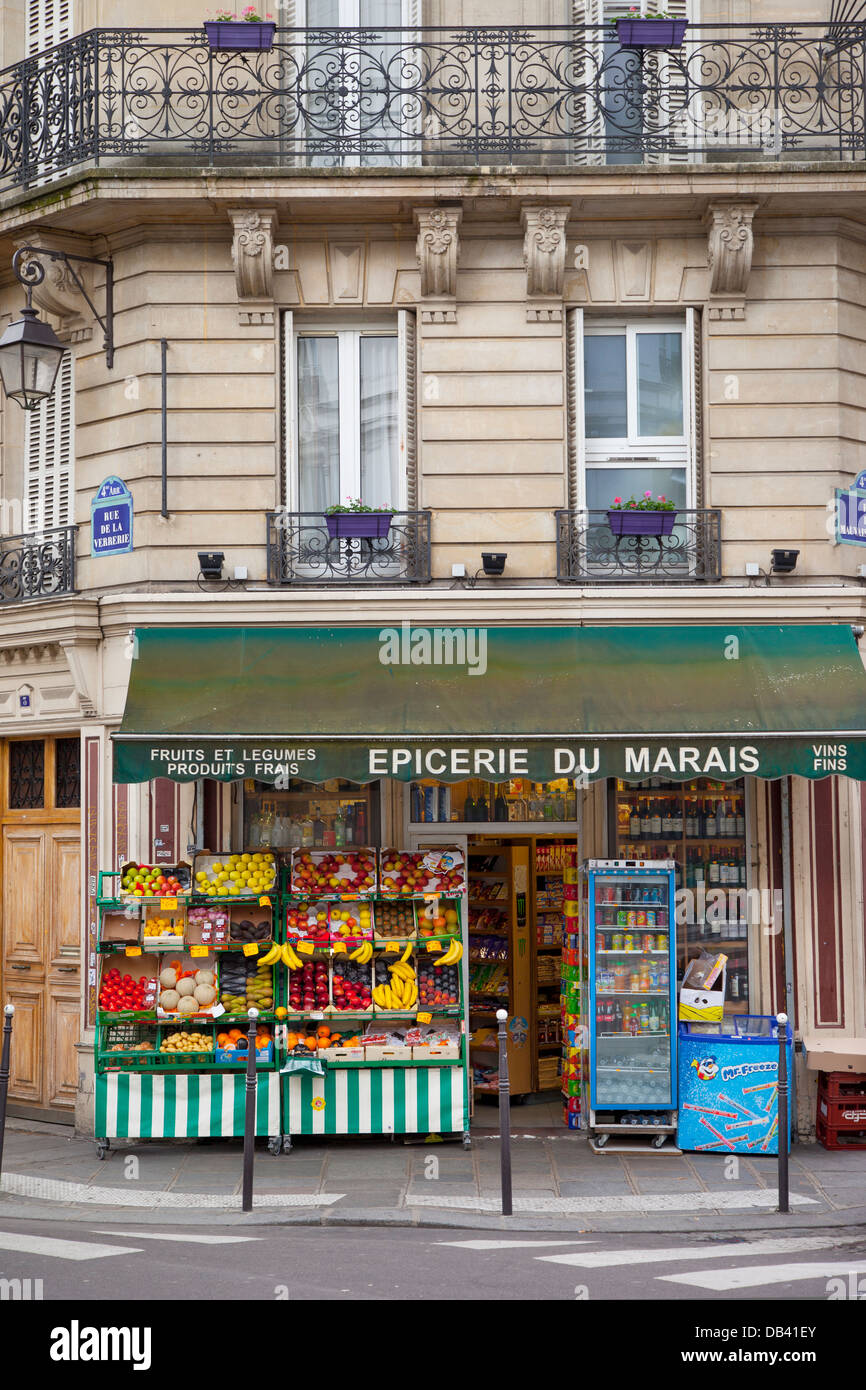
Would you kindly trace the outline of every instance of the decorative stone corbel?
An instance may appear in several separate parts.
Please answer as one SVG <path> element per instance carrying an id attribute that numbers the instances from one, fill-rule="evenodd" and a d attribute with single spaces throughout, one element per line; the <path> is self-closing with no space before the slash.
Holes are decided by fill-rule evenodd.
<path id="1" fill-rule="evenodd" d="M 57 319 L 57 335 L 64 343 L 75 343 L 90 340 L 93 335 L 93 319 L 88 306 L 72 275 L 69 264 L 45 257 L 39 261 L 45 272 L 45 279 L 33 288 L 33 300 L 37 308 Z M 88 243 L 35 231 L 16 242 L 16 250 L 25 245 L 86 255 L 92 254 Z M 88 265 L 76 264 L 75 271 L 93 299 L 92 274 Z"/>
<path id="2" fill-rule="evenodd" d="M 273 277 L 274 241 L 277 225 L 277 212 L 275 208 L 236 208 L 227 210 L 233 226 L 232 258 L 236 281 L 239 321 L 241 325 L 268 325 L 274 323 Z"/>
<path id="3" fill-rule="evenodd" d="M 521 219 L 524 230 L 524 262 L 527 278 L 527 321 L 561 321 L 566 251 L 566 226 L 570 211 L 569 206 L 522 206 Z"/>
<path id="4" fill-rule="evenodd" d="M 430 209 L 416 209 L 414 215 L 418 231 L 416 254 L 421 276 L 421 296 L 426 302 L 421 305 L 421 323 L 455 323 L 457 319 L 456 300 L 456 275 L 459 256 L 459 229 L 462 218 L 462 206 L 449 206 Z"/>
<path id="5" fill-rule="evenodd" d="M 704 220 L 708 228 L 708 265 L 710 273 L 708 308 L 709 319 L 739 320 L 745 318 L 745 299 L 753 252 L 753 219 L 759 205 L 755 202 L 714 202 L 709 204 Z"/>
<path id="6" fill-rule="evenodd" d="M 60 642 L 62 647 L 79 701 L 82 714 L 85 718 L 92 718 L 97 715 L 96 692 L 98 684 L 98 654 L 96 645 L 92 642 L 84 645 L 79 642 Z"/>

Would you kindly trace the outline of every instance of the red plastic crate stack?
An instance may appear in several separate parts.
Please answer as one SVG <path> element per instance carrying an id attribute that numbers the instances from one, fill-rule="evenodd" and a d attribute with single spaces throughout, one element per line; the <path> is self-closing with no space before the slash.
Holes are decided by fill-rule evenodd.
<path id="1" fill-rule="evenodd" d="M 821 1072 L 819 1078 L 816 1124 L 818 1141 L 829 1150 L 840 1150 L 847 1149 L 866 1150 L 866 1075 L 842 1072 L 828 1073 Z"/>

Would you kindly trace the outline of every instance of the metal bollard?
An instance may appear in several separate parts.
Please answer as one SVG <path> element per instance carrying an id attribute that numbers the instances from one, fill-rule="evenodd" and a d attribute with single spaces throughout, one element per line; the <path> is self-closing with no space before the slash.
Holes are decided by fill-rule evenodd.
<path id="1" fill-rule="evenodd" d="M 10 1065 L 12 1024 L 16 1006 L 7 1003 L 4 1008 L 4 1019 L 2 1045 L 2 1055 L 0 1055 L 0 1175 L 2 1175 L 2 1163 L 5 1132 L 5 1126 L 8 1090 L 10 1074 Z"/>
<path id="2" fill-rule="evenodd" d="M 251 1211 L 253 1206 L 253 1179 L 256 1118 L 256 1039 L 258 1010 L 252 1007 L 248 1012 L 248 1049 L 245 1091 L 245 1108 L 244 1131 L 242 1205 L 243 1212 Z"/>
<path id="3" fill-rule="evenodd" d="M 510 1110 L 510 1087 L 508 1071 L 507 1040 L 506 1023 L 508 1015 L 506 1010 L 501 1009 L 496 1014 L 498 1025 L 499 1061 L 498 1072 L 499 1076 L 498 1087 L 500 1126 L 501 1186 L 502 1215 L 512 1216 L 512 1196 Z"/>
<path id="4" fill-rule="evenodd" d="M 788 1141 L 789 1137 L 788 1102 L 789 1082 L 787 1068 L 787 1014 L 779 1013 L 776 1017 L 779 1045 L 778 1078 L 778 1212 L 784 1214 L 789 1213 Z"/>

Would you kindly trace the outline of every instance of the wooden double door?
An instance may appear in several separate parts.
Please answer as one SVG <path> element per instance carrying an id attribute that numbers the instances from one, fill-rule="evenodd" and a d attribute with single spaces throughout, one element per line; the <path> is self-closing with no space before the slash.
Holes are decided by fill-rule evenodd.
<path id="1" fill-rule="evenodd" d="M 78 1069 L 76 1046 L 80 1036 L 81 1004 L 81 860 L 80 785 L 76 736 L 8 741 L 2 751 L 2 971 L 3 1001 L 15 1004 L 9 1092 L 10 1111 L 73 1121 Z"/>

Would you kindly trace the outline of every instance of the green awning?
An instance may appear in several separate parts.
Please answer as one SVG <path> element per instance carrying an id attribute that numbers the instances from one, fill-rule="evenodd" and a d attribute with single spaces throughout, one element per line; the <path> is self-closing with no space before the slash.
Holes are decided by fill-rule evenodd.
<path id="1" fill-rule="evenodd" d="M 254 778 L 271 783 L 295 775 L 317 783 L 336 776 L 363 782 L 379 777 L 501 780 L 519 775 L 545 781 L 557 776 L 690 779 L 701 775 L 723 780 L 750 774 L 771 778 L 789 774 L 818 778 L 837 772 L 866 780 L 866 677 L 851 626 L 433 627 L 404 623 L 397 627 L 157 628 L 138 630 L 123 725 L 115 739 L 115 782 Z"/>

